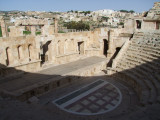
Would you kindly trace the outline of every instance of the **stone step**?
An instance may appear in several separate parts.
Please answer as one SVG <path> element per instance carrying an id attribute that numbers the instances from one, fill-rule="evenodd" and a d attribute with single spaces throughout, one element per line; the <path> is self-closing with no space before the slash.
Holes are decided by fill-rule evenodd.
<path id="1" fill-rule="evenodd" d="M 140 44 L 145 45 L 155 47 L 160 47 L 159 43 L 155 42 L 155 41 L 151 43 L 149 43 L 146 41 L 142 41 L 142 43 Z"/>
<path id="2" fill-rule="evenodd" d="M 126 71 L 122 71 L 121 73 L 120 71 L 120 74 L 126 77 L 126 81 L 127 83 L 132 82 L 132 86 L 131 84 L 128 85 L 131 85 L 135 91 L 136 91 L 138 96 L 139 96 L 141 104 L 148 104 L 148 101 L 150 94 L 149 88 L 148 90 L 147 88 L 143 82 L 137 79 L 137 77 L 133 76 L 131 72 Z"/>
<path id="3" fill-rule="evenodd" d="M 130 51 L 128 50 L 127 49 L 126 54 L 132 55 L 133 54 L 139 56 L 140 56 L 153 60 L 153 59 L 157 59 L 159 57 L 154 57 L 150 55 L 140 52 L 135 51 L 137 52 L 134 51 Z"/>
<path id="4" fill-rule="evenodd" d="M 154 73 L 153 73 L 156 79 L 160 82 L 160 73 L 156 72 Z"/>
<path id="5" fill-rule="evenodd" d="M 154 38 L 150 37 L 151 38 L 144 37 L 143 38 L 137 39 L 133 39 L 134 41 L 138 41 L 143 44 L 144 43 L 155 43 L 159 44 L 160 42 L 160 40 L 158 38 Z"/>
<path id="6" fill-rule="evenodd" d="M 136 59 L 141 60 L 145 62 L 152 62 L 153 60 L 154 59 L 143 57 L 145 56 L 141 56 L 136 54 L 131 54 L 125 53 L 124 56 L 127 57 Z"/>
<path id="7" fill-rule="evenodd" d="M 160 63 L 159 59 L 154 60 L 154 61 L 149 62 L 145 62 L 147 61 L 143 59 L 145 58 L 141 59 L 140 57 L 140 59 L 136 57 L 136 58 L 131 57 L 127 56 L 124 56 L 122 60 L 124 59 L 130 61 L 136 65 L 145 64 L 145 66 L 146 66 L 151 69 L 155 70 L 160 67 Z"/>
<path id="8" fill-rule="evenodd" d="M 128 48 L 128 51 L 132 51 L 141 53 L 149 55 L 155 57 L 160 57 L 160 53 L 157 53 L 159 54 L 149 51 L 147 51 L 137 48 L 131 46 L 131 47 Z"/>
<path id="9" fill-rule="evenodd" d="M 159 69 L 160 65 L 160 64 L 156 62 L 147 62 L 147 63 L 141 60 L 130 58 L 125 57 L 125 61 L 130 62 L 130 64 L 132 64 L 134 66 L 141 65 L 141 66 L 140 67 L 145 71 L 149 72 L 153 72 L 157 70 L 158 67 Z M 142 67 L 142 63 L 143 65 Z"/>
<path id="10" fill-rule="evenodd" d="M 144 79 L 146 79 L 146 76 L 149 74 L 145 72 L 140 69 L 141 68 L 136 67 L 130 68 L 128 65 L 127 68 L 124 64 L 120 64 L 122 65 L 116 67 L 120 68 L 126 70 L 126 69 L 132 71 L 133 74 L 139 78 Z M 149 87 L 151 85 L 147 84 L 145 84 L 150 88 L 152 87 Z M 144 80 L 144 82 L 145 82 L 145 81 Z"/>
<path id="11" fill-rule="evenodd" d="M 148 65 L 146 64 L 141 65 L 141 64 L 137 64 L 137 62 L 133 62 L 134 61 L 128 60 L 128 59 L 122 59 L 121 62 L 119 64 L 125 64 L 125 65 L 128 65 L 128 67 L 130 67 L 130 68 L 140 67 L 143 71 L 146 71 L 146 72 L 153 72 L 153 69 L 152 69 L 154 67 L 150 66 L 148 67 Z M 117 65 L 118 65 L 118 64 Z"/>
<path id="12" fill-rule="evenodd" d="M 157 52 L 160 51 L 160 47 L 152 46 L 141 44 L 135 43 L 137 42 L 132 41 L 131 46 L 143 48 L 147 48 L 151 50 L 156 50 Z"/>
<path id="13" fill-rule="evenodd" d="M 143 37 L 144 35 L 144 33 L 136 33 L 135 32 L 134 37 Z"/>
<path id="14" fill-rule="evenodd" d="M 121 80 L 125 82 L 133 88 L 136 92 L 139 97 L 141 104 L 144 105 L 148 104 L 149 101 L 148 100 L 150 96 L 150 91 L 147 87 L 143 82 L 143 81 L 140 80 L 135 76 L 128 70 L 124 71 L 122 71 L 118 68 L 110 68 L 110 71 L 114 72 L 113 73 L 113 77 L 117 77 L 118 79 L 121 78 Z"/>
<path id="15" fill-rule="evenodd" d="M 160 96 L 160 82 L 156 77 L 154 74 L 148 74 L 148 78 L 151 80 L 157 91 L 157 95 Z"/>
<path id="16" fill-rule="evenodd" d="M 147 80 L 149 79 L 145 76 L 143 76 L 143 75 L 147 75 L 146 74 L 137 69 L 136 68 L 130 69 L 128 71 L 128 68 L 126 72 L 132 72 L 130 73 L 134 76 L 136 76 L 136 77 L 139 81 L 143 81 L 143 82 L 150 92 L 150 96 L 148 100 L 149 103 L 154 103 L 156 101 L 157 93 L 155 88 L 150 80 Z M 122 69 L 124 68 L 122 67 L 117 67 Z M 142 76 L 142 72 L 143 74 Z"/>
<path id="17" fill-rule="evenodd" d="M 156 69 L 156 66 L 153 66 L 152 68 L 152 66 L 148 64 L 144 64 L 139 66 L 137 66 L 133 63 L 132 62 L 125 59 L 120 61 L 122 62 L 116 65 L 118 66 L 119 64 L 127 67 L 125 68 L 127 69 L 131 68 L 138 69 L 140 70 L 138 72 L 145 76 L 147 76 L 152 82 L 155 87 L 156 87 L 157 91 L 159 91 L 160 93 L 160 82 L 156 78 L 153 73 L 156 71 L 157 71 L 158 67 Z M 149 69 L 148 67 L 149 65 Z"/>

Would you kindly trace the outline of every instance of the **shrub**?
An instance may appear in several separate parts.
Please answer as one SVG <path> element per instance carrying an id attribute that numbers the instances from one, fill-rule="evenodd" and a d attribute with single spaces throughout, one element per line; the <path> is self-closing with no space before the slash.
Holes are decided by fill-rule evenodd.
<path id="1" fill-rule="evenodd" d="M 31 31 L 23 31 L 23 34 L 26 35 L 30 35 L 31 33 Z"/>
<path id="2" fill-rule="evenodd" d="M 66 33 L 63 31 L 58 31 L 58 33 Z"/>
<path id="3" fill-rule="evenodd" d="M 67 29 L 71 29 L 82 30 L 89 30 L 90 29 L 89 24 L 85 23 L 81 21 L 78 22 L 72 21 L 67 23 L 63 26 L 67 27 Z"/>
<path id="4" fill-rule="evenodd" d="M 39 35 L 41 35 L 41 33 L 42 32 L 38 31 L 34 34 Z"/>

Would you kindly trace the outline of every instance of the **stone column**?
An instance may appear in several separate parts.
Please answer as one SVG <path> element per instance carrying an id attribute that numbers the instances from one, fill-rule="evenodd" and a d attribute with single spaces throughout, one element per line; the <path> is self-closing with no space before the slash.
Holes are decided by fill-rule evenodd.
<path id="1" fill-rule="evenodd" d="M 6 25 L 3 17 L 1 17 L 0 20 L 0 24 L 2 33 L 2 37 L 7 37 L 8 36 L 8 32 L 7 27 Z"/>
<path id="2" fill-rule="evenodd" d="M 31 34 L 35 36 L 36 28 L 36 26 L 31 26 Z"/>
<path id="3" fill-rule="evenodd" d="M 54 23 L 55 31 L 53 32 L 58 33 L 58 22 L 57 18 L 54 19 Z"/>
<path id="4" fill-rule="evenodd" d="M 44 35 L 45 31 L 44 33 L 44 26 L 45 25 L 41 26 L 41 35 Z"/>
<path id="5" fill-rule="evenodd" d="M 109 30 L 111 31 L 108 31 L 108 46 L 107 57 L 110 58 L 111 58 L 114 53 L 114 49 L 113 36 L 114 31 L 113 30 Z"/>

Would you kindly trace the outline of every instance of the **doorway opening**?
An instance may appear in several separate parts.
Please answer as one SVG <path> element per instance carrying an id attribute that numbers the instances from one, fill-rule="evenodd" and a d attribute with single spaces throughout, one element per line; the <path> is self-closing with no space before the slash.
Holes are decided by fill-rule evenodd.
<path id="1" fill-rule="evenodd" d="M 108 46 L 108 41 L 105 39 L 103 40 L 104 44 L 103 54 L 106 56 L 107 56 Z"/>
<path id="2" fill-rule="evenodd" d="M 45 43 L 42 47 L 42 51 L 43 53 L 41 55 L 41 64 L 43 64 L 48 61 L 48 56 L 49 46 L 51 42 L 52 41 L 49 41 Z"/>
<path id="3" fill-rule="evenodd" d="M 137 29 L 141 29 L 141 25 L 142 21 L 138 20 L 136 20 L 137 28 Z"/>
<path id="4" fill-rule="evenodd" d="M 84 42 L 78 42 L 78 50 L 79 54 L 84 54 Z"/>

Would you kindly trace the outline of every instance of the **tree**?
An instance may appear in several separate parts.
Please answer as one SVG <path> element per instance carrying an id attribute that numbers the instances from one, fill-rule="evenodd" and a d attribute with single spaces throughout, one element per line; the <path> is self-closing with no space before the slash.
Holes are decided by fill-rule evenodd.
<path id="1" fill-rule="evenodd" d="M 128 11 L 126 10 L 120 10 L 120 12 L 123 12 L 128 13 Z"/>
<path id="2" fill-rule="evenodd" d="M 86 15 L 91 13 L 91 11 L 83 11 L 79 13 L 84 13 L 85 17 Z"/>
<path id="3" fill-rule="evenodd" d="M 104 21 L 108 22 L 109 17 L 102 16 L 101 21 Z"/>
<path id="4" fill-rule="evenodd" d="M 66 27 L 68 28 L 66 29 L 70 29 L 83 30 L 87 30 L 85 29 L 89 30 L 90 29 L 89 24 L 85 23 L 82 21 L 77 22 L 73 21 L 69 22 L 63 25 Z"/>
<path id="5" fill-rule="evenodd" d="M 135 13 L 135 11 L 133 10 L 128 11 L 131 13 Z"/>
<path id="6" fill-rule="evenodd" d="M 122 22 L 120 22 L 119 25 L 123 25 L 124 27 L 124 23 Z"/>
<path id="7" fill-rule="evenodd" d="M 131 13 L 135 13 L 135 11 L 133 10 L 127 11 L 129 10 L 120 10 L 120 12 Z"/>

